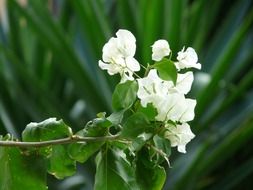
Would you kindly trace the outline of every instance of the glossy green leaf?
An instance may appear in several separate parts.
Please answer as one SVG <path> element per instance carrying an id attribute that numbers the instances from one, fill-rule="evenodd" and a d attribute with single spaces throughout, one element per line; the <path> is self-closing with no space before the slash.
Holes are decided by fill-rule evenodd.
<path id="1" fill-rule="evenodd" d="M 39 123 L 32 123 L 28 124 L 22 134 L 23 140 L 24 141 L 42 141 L 58 139 L 70 136 L 72 135 L 72 130 L 61 120 L 56 121 L 56 118 L 51 118 L 46 120 Z M 75 162 L 68 154 L 67 149 L 65 145 L 53 145 L 55 146 L 51 146 L 39 149 L 40 154 L 47 156 L 48 168 L 48 172 L 57 177 L 58 178 L 64 178 L 64 177 L 73 175 L 75 172 Z"/>
<path id="2" fill-rule="evenodd" d="M 84 143 L 76 143 L 69 145 L 68 149 L 68 153 L 72 159 L 73 159 L 79 162 L 83 163 L 89 159 L 93 154 L 99 150 L 104 143 L 102 142 L 87 143 L 83 142 Z"/>
<path id="3" fill-rule="evenodd" d="M 131 143 L 129 150 L 130 148 L 130 151 L 134 152 L 138 152 L 152 136 L 152 134 L 150 133 L 142 133 L 144 134 L 140 134 L 137 138 L 133 139 L 132 144 Z"/>
<path id="4" fill-rule="evenodd" d="M 137 111 L 138 112 L 142 113 L 146 116 L 147 116 L 150 121 L 154 121 L 156 116 L 158 113 L 155 107 L 150 103 L 148 103 L 146 107 L 143 107 L 140 105 Z"/>
<path id="5" fill-rule="evenodd" d="M 94 189 L 97 190 L 118 190 L 119 188 L 122 190 L 140 190 L 136 182 L 135 176 L 135 172 L 134 168 L 126 158 L 126 154 L 121 150 L 112 149 L 108 149 L 99 153 L 96 158 L 96 165 L 97 165 L 96 169 L 95 184 Z"/>
<path id="6" fill-rule="evenodd" d="M 158 149 L 163 151 L 167 156 L 170 156 L 171 152 L 171 148 L 170 141 L 168 139 L 161 137 L 157 135 L 156 134 L 153 138 L 154 144 Z"/>
<path id="7" fill-rule="evenodd" d="M 35 123 L 33 122 L 27 125 L 25 129 L 22 134 L 22 137 L 23 141 L 43 141 L 57 139 L 70 136 L 72 135 L 72 131 L 71 128 L 66 125 L 63 121 L 64 120 L 58 120 L 57 122 L 56 118 L 50 118 L 39 123 Z"/>
<path id="8" fill-rule="evenodd" d="M 0 147 L 0 166 L 1 170 L 0 175 L 0 190 L 16 190 L 20 189 L 39 190 L 47 190 L 46 179 L 46 167 L 45 160 L 41 157 L 37 155 L 33 154 L 27 155 L 18 148 L 10 148 Z"/>
<path id="9" fill-rule="evenodd" d="M 113 125 L 117 125 L 121 123 L 123 119 L 124 115 L 124 114 L 126 110 L 119 110 L 121 111 L 114 112 L 108 117 L 107 118 Z"/>
<path id="10" fill-rule="evenodd" d="M 142 152 L 139 156 L 136 164 L 137 166 L 136 172 L 137 180 L 138 184 L 140 185 L 140 189 L 150 190 L 159 190 L 163 189 L 166 177 L 166 173 L 164 168 L 160 166 L 150 162 L 147 155 Z"/>
<path id="11" fill-rule="evenodd" d="M 101 148 L 104 143 L 105 142 L 95 142 L 91 143 L 76 143 L 69 145 L 68 149 L 68 153 L 72 159 L 73 159 L 79 162 L 83 163 L 88 160 L 91 156 Z"/>
<path id="12" fill-rule="evenodd" d="M 169 140 L 164 138 L 157 135 L 156 134 L 153 138 L 154 144 L 157 149 L 163 152 L 166 156 L 166 158 L 158 153 L 156 154 L 157 160 L 157 161 L 159 164 L 166 160 L 168 156 L 169 157 L 171 153 L 171 145 Z"/>
<path id="13" fill-rule="evenodd" d="M 122 131 L 121 136 L 127 138 L 134 138 L 143 133 L 146 132 L 146 133 L 151 132 L 155 129 L 153 127 L 150 123 L 148 119 L 144 114 L 140 113 L 135 113 L 127 119 L 125 123 L 124 122 Z"/>
<path id="14" fill-rule="evenodd" d="M 164 57 L 161 61 L 157 62 L 153 65 L 152 64 L 152 68 L 154 68 L 158 70 L 158 73 L 160 77 L 164 80 L 170 80 L 175 84 L 176 84 L 177 78 L 177 70 L 175 64 L 170 60 L 165 58 Z"/>
<path id="15" fill-rule="evenodd" d="M 104 143 L 105 142 L 102 141 L 98 142 L 81 142 L 70 144 L 68 147 L 68 152 L 71 158 L 75 159 L 77 161 L 82 163 L 86 161 L 96 152 L 99 150 Z M 101 127 L 101 121 L 99 124 L 95 119 L 95 123 L 93 119 L 93 121 L 92 123 L 88 123 L 84 129 L 76 133 L 76 135 L 83 137 L 94 137 L 105 136 L 107 131 L 107 128 L 102 125 Z M 107 121 L 102 120 L 106 123 L 109 121 Z M 96 120 L 100 120 L 102 118 L 99 118 Z"/>
<path id="16" fill-rule="evenodd" d="M 126 81 L 125 83 L 121 83 L 116 86 L 112 98 L 112 105 L 115 110 L 120 110 L 128 108 L 135 102 L 136 98 L 136 97 L 138 86 L 136 81 Z"/>
<path id="17" fill-rule="evenodd" d="M 68 176 L 72 176 L 75 173 L 76 169 L 76 164 L 75 160 L 70 157 L 67 150 L 67 145 L 56 145 L 52 147 L 52 152 L 49 158 L 48 159 L 48 172 L 58 178 L 61 179 Z"/>

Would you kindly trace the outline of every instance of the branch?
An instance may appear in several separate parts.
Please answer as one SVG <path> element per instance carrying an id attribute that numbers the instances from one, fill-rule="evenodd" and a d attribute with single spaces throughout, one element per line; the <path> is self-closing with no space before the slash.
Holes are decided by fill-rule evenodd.
<path id="1" fill-rule="evenodd" d="M 0 141 L 0 146 L 13 147 L 21 147 L 25 148 L 30 147 L 44 147 L 52 145 L 68 144 L 78 142 L 94 142 L 110 140 L 114 140 L 118 138 L 120 136 L 118 135 L 107 136 L 101 137 L 84 137 L 73 135 L 73 136 L 65 138 L 60 139 L 52 140 L 37 142 L 29 142 L 11 141 Z"/>

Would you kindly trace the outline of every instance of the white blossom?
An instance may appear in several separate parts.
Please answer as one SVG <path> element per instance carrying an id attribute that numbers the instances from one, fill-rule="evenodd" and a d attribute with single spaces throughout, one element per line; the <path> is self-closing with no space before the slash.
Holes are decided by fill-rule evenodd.
<path id="1" fill-rule="evenodd" d="M 137 79 L 139 88 L 138 87 L 137 95 L 140 100 L 143 107 L 146 107 L 148 103 L 152 103 L 155 108 L 156 108 L 158 113 L 156 117 L 155 116 L 156 120 L 164 122 L 170 120 L 176 122 L 178 121 L 183 122 L 191 121 L 194 117 L 194 109 L 196 105 L 196 100 L 188 99 L 185 98 L 184 93 L 188 92 L 191 86 L 192 81 L 191 72 L 183 74 L 179 77 L 178 82 L 176 86 L 173 85 L 172 81 L 165 81 L 160 78 L 157 74 L 157 70 L 153 69 L 148 73 L 148 76 L 142 79 Z M 187 80 L 188 77 L 189 83 Z"/>
<path id="2" fill-rule="evenodd" d="M 166 121 L 170 120 L 174 122 L 187 122 L 193 120 L 195 115 L 194 111 L 196 104 L 196 100 L 190 99 L 185 98 L 183 94 L 177 93 L 172 93 L 160 98 L 159 103 L 156 103 L 155 106 L 157 109 L 158 115 L 157 113 L 156 120 L 161 121 Z"/>
<path id="3" fill-rule="evenodd" d="M 176 85 L 175 87 L 179 93 L 187 94 L 191 89 L 191 87 L 193 82 L 194 76 L 193 78 L 193 73 L 190 71 L 183 74 L 179 74 L 178 72 L 177 77 Z"/>
<path id="4" fill-rule="evenodd" d="M 151 46 L 152 48 L 152 60 L 157 61 L 163 60 L 162 59 L 162 58 L 169 55 L 171 51 L 170 48 L 169 44 L 166 40 L 160 39 L 162 40 L 158 40 Z"/>
<path id="5" fill-rule="evenodd" d="M 134 57 L 134 56 L 136 49 L 136 40 L 133 34 L 130 32 L 126 30 L 120 29 L 116 34 L 117 38 L 113 37 L 104 45 L 102 52 L 103 50 L 103 56 L 102 54 L 103 61 L 99 60 L 99 67 L 104 70 L 108 70 L 106 71 L 111 75 L 113 75 L 118 73 L 122 76 L 121 82 L 123 82 L 127 80 L 134 80 L 133 75 L 134 72 L 140 70 L 140 66 L 138 62 Z"/>
<path id="6" fill-rule="evenodd" d="M 138 87 L 137 95 L 140 99 L 141 101 L 141 105 L 145 107 L 149 103 L 157 104 L 160 100 L 162 98 L 171 90 L 172 90 L 173 84 L 171 81 L 163 81 L 162 78 L 161 80 L 157 74 L 157 70 L 153 69 L 151 70 L 150 70 L 147 76 L 141 79 L 137 79 L 139 88 Z"/>
<path id="7" fill-rule="evenodd" d="M 175 64 L 178 70 L 180 70 L 186 68 L 192 68 L 201 69 L 201 64 L 196 62 L 198 62 L 198 57 L 194 49 L 190 47 L 186 48 L 188 49 L 183 48 L 178 54 L 177 58 L 178 62 L 175 62 Z"/>
<path id="8" fill-rule="evenodd" d="M 176 147 L 177 145 L 177 150 L 182 153 L 186 153 L 186 144 L 192 140 L 195 136 L 192 132 L 189 125 L 186 123 L 182 123 L 184 124 L 173 126 L 175 125 L 169 124 L 168 124 L 165 126 L 167 130 L 165 133 L 165 138 L 169 139 L 172 147 Z"/>

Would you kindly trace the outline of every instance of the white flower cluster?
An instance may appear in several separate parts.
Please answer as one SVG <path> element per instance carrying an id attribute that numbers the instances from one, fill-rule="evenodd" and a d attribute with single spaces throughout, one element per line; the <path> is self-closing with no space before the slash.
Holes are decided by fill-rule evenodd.
<path id="1" fill-rule="evenodd" d="M 110 75 L 114 75 L 115 74 L 120 73 L 121 77 L 121 82 L 125 82 L 127 80 L 134 80 L 133 75 L 134 72 L 140 70 L 140 66 L 138 62 L 134 57 L 134 56 L 136 49 L 136 40 L 133 34 L 129 31 L 120 29 L 116 34 L 117 38 L 112 37 L 104 46 L 103 49 L 103 61 L 100 60 L 99 63 L 100 68 L 104 70 L 107 70 Z"/>
<path id="2" fill-rule="evenodd" d="M 146 107 L 150 102 L 156 109 L 158 114 L 156 115 L 155 119 L 164 123 L 166 128 L 165 137 L 170 140 L 172 148 L 177 146 L 178 151 L 184 153 L 186 152 L 185 147 L 187 143 L 196 136 L 191 131 L 190 126 L 186 123 L 194 119 L 194 109 L 196 105 L 196 100 L 186 98 L 185 95 L 190 91 L 193 80 L 193 73 L 189 71 L 185 73 L 178 73 L 176 84 L 171 81 L 161 80 L 156 69 L 151 69 L 146 77 L 137 79 L 138 87 L 137 95 L 140 100 L 141 106 Z M 136 49 L 135 38 L 132 33 L 126 30 L 119 30 L 116 34 L 117 38 L 112 38 L 107 42 L 103 48 L 103 62 L 99 60 L 99 65 L 102 69 L 106 69 L 110 75 L 120 73 L 122 78 L 121 82 L 128 80 L 134 80 L 133 73 L 140 70 L 140 66 L 138 62 L 134 57 L 135 51 Z M 178 71 L 187 68 L 194 68 L 201 69 L 201 64 L 197 63 L 198 59 L 197 55 L 194 49 L 189 46 L 187 49 L 183 48 L 178 54 L 177 59 L 174 63 Z M 161 61 L 166 56 L 170 55 L 171 52 L 169 44 L 166 40 L 161 39 L 155 42 L 152 46 L 152 60 L 157 61 Z"/>

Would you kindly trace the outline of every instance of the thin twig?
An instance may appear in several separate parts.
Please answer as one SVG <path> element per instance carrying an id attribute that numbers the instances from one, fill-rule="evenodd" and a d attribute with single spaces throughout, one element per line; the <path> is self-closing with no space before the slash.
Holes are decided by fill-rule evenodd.
<path id="1" fill-rule="evenodd" d="M 11 147 L 21 147 L 25 148 L 30 147 L 44 147 L 53 145 L 68 144 L 78 142 L 96 142 L 101 141 L 114 140 L 118 138 L 120 136 L 118 135 L 107 136 L 101 137 L 84 137 L 73 135 L 73 136 L 65 138 L 60 139 L 52 140 L 37 142 L 29 142 L 11 141 L 0 141 L 0 146 Z"/>
<path id="2" fill-rule="evenodd" d="M 154 150 L 155 150 L 155 152 L 159 154 L 164 158 L 167 163 L 170 169 L 171 167 L 170 162 L 167 154 L 162 151 L 162 150 L 157 148 L 151 144 L 147 144 L 148 146 Z"/>

